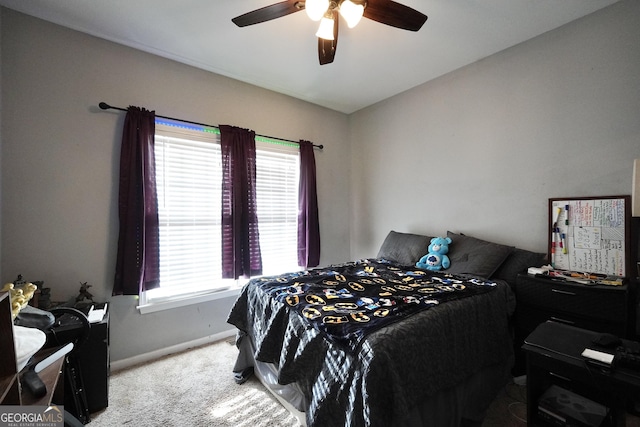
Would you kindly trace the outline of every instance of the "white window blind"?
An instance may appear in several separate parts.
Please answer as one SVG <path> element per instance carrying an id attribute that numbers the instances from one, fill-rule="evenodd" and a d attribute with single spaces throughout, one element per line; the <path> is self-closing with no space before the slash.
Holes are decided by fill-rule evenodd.
<path id="1" fill-rule="evenodd" d="M 272 275 L 297 270 L 297 223 L 298 201 L 299 163 L 299 148 L 291 144 L 281 145 L 258 141 L 256 148 L 256 192 L 260 241 L 264 275 Z"/>
<path id="2" fill-rule="evenodd" d="M 156 167 L 156 177 L 160 234 L 160 287 L 144 293 L 142 304 L 178 299 L 240 286 L 237 281 L 221 278 L 221 188 L 222 172 L 220 143 L 217 129 L 203 129 L 169 126 L 157 123 L 155 143 Z M 275 144 L 267 140 L 258 140 L 256 144 L 256 190 L 263 271 L 265 275 L 277 274 L 297 269 L 297 208 L 299 165 L 299 150 L 296 144 Z"/>

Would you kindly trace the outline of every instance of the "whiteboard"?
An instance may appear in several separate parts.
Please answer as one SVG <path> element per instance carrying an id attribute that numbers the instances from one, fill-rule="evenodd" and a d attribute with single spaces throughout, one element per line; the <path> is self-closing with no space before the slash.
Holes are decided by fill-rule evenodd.
<path id="1" fill-rule="evenodd" d="M 604 274 L 624 277 L 632 275 L 630 257 L 630 196 L 608 196 L 593 198 L 549 198 L 549 258 L 554 269 Z"/>

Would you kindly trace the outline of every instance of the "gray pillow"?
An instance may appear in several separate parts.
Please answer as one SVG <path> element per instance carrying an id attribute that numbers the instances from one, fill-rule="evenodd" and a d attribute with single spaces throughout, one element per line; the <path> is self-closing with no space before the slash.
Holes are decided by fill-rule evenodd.
<path id="1" fill-rule="evenodd" d="M 503 245 L 448 231 L 447 236 L 451 238 L 452 242 L 449 246 L 449 253 L 447 254 L 451 263 L 450 267 L 444 271 L 449 273 L 456 274 L 466 273 L 488 278 L 495 272 L 513 251 L 515 247 Z"/>
<path id="2" fill-rule="evenodd" d="M 537 253 L 517 248 L 515 247 L 513 251 L 491 277 L 493 279 L 499 279 L 507 281 L 511 286 L 515 286 L 517 274 L 526 271 L 530 267 L 539 267 L 547 263 L 547 253 Z"/>
<path id="3" fill-rule="evenodd" d="M 395 261 L 403 265 L 409 265 L 413 266 L 423 255 L 427 254 L 430 241 L 432 237 L 408 233 L 395 232 L 391 230 L 385 239 L 378 253 L 377 258 L 383 258 L 391 261 Z"/>

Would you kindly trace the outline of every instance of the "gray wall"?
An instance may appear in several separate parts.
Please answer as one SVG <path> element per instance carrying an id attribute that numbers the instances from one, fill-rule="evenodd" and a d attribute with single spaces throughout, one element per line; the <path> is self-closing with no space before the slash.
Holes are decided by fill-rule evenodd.
<path id="1" fill-rule="evenodd" d="M 374 255 L 389 229 L 439 235 L 449 230 L 537 251 L 546 251 L 548 197 L 627 195 L 631 193 L 633 158 L 640 158 L 640 1 L 621 1 L 610 7 L 353 114 L 350 118 L 352 186 L 351 232 L 352 258 Z"/>
<path id="2" fill-rule="evenodd" d="M 326 146 L 324 151 L 316 151 L 323 263 L 341 262 L 349 259 L 348 210 L 349 151 L 348 146 L 348 117 L 343 114 L 77 32 L 0 7 L 2 23 L 2 176 L 1 269 L 3 282 L 12 281 L 19 272 L 28 280 L 44 280 L 58 301 L 77 295 L 81 282 L 88 281 L 97 300 L 110 299 L 113 280 L 118 230 L 117 209 L 118 159 L 124 112 L 98 110 L 100 100 L 119 107 L 134 105 L 155 109 L 158 114 L 206 123 L 235 125 L 253 129 L 258 133 L 296 140 L 307 139 Z M 135 308 L 137 300 L 131 297 L 112 298 L 111 336 L 113 361 L 219 333 L 232 327 L 224 322 L 234 299 L 230 298 L 141 316 Z"/>

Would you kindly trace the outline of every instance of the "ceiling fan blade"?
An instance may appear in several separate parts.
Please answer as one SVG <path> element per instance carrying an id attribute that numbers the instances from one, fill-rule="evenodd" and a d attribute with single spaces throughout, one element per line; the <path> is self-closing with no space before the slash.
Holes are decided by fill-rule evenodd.
<path id="1" fill-rule="evenodd" d="M 418 31 L 427 20 L 427 16 L 416 10 L 391 0 L 368 0 L 363 16 L 369 19 L 388 25 L 402 29 L 413 31 Z"/>
<path id="2" fill-rule="evenodd" d="M 318 49 L 319 61 L 320 65 L 324 65 L 333 62 L 335 55 L 337 46 L 338 38 L 338 26 L 339 18 L 338 13 L 335 9 L 333 12 L 333 22 L 334 20 L 333 32 L 334 40 L 328 40 L 318 37 Z"/>
<path id="3" fill-rule="evenodd" d="M 280 2 L 243 14 L 232 19 L 232 22 L 241 27 L 252 25 L 282 17 L 299 11 L 304 9 L 304 3 L 302 3 L 298 0 L 288 0 Z"/>

